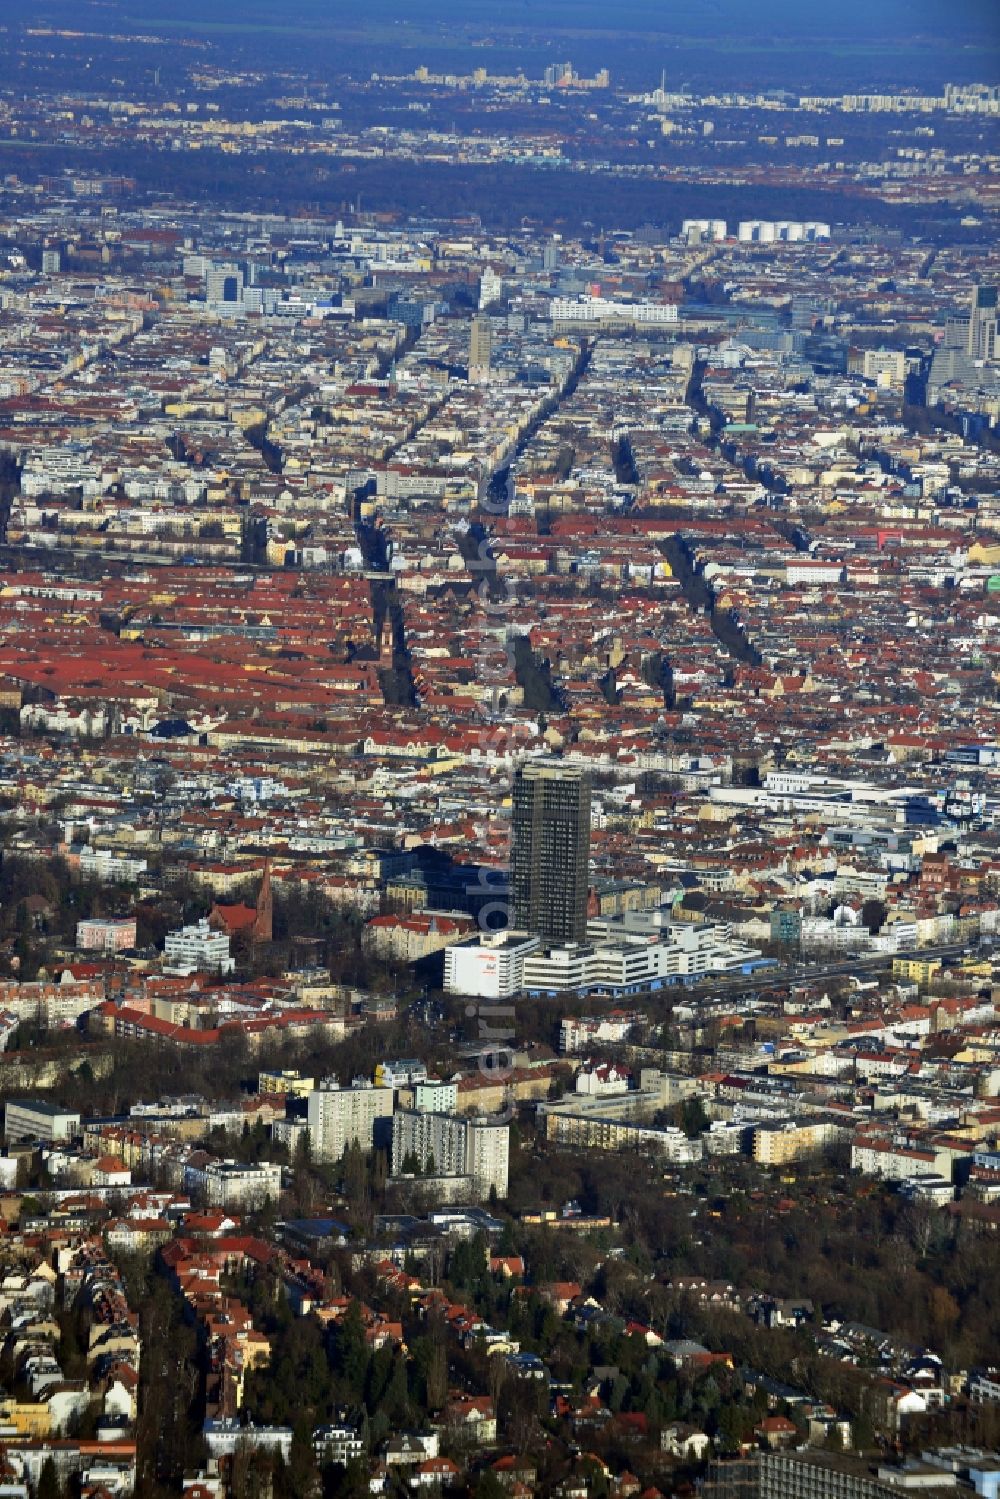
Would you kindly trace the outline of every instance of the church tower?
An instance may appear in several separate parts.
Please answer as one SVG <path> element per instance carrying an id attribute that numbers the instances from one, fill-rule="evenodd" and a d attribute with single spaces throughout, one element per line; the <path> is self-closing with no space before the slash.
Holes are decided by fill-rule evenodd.
<path id="1" fill-rule="evenodd" d="M 379 652 L 379 663 L 382 668 L 392 668 L 395 654 L 395 639 L 394 630 L 391 618 L 387 610 L 383 620 L 380 633 Z"/>
<path id="2" fill-rule="evenodd" d="M 252 929 L 252 940 L 255 944 L 272 942 L 273 933 L 273 895 L 271 883 L 271 858 L 265 858 L 262 879 L 256 902 L 256 915 Z"/>

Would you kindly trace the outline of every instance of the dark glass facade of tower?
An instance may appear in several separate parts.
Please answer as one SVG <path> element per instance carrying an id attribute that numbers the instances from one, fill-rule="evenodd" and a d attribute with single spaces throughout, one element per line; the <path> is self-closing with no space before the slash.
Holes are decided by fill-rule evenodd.
<path id="1" fill-rule="evenodd" d="M 971 308 L 968 324 L 967 353 L 970 358 L 976 360 L 992 361 L 1000 356 L 1000 317 L 998 287 L 980 285 L 973 291 Z"/>
<path id="2" fill-rule="evenodd" d="M 576 767 L 529 761 L 515 771 L 513 790 L 513 827 L 511 857 L 512 926 L 554 943 L 584 940 L 586 935 L 589 865 L 591 788 L 587 774 Z"/>

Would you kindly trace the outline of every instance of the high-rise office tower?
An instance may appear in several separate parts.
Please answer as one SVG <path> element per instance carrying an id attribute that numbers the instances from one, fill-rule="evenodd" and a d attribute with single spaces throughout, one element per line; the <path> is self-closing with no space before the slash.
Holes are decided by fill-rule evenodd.
<path id="1" fill-rule="evenodd" d="M 1000 340 L 998 336 L 998 288 L 994 286 L 978 286 L 973 293 L 968 325 L 968 341 L 966 351 L 969 359 L 991 361 L 1000 357 Z"/>
<path id="2" fill-rule="evenodd" d="M 239 303 L 244 287 L 244 275 L 241 267 L 231 263 L 213 263 L 208 266 L 205 273 L 206 293 L 206 301 L 212 303 Z"/>
<path id="3" fill-rule="evenodd" d="M 489 318 L 485 316 L 477 316 L 472 319 L 470 334 L 469 361 L 469 381 L 475 383 L 485 383 L 489 380 L 492 346 L 492 332 Z"/>
<path id="4" fill-rule="evenodd" d="M 513 926 L 554 942 L 583 941 L 586 934 L 589 864 L 591 787 L 587 774 L 576 766 L 528 761 L 516 769 L 513 788 L 513 824 L 510 885 L 513 903 Z"/>

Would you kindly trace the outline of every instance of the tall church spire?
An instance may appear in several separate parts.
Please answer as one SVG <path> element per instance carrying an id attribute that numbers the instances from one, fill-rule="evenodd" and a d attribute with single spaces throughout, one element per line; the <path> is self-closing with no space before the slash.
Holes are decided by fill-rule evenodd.
<path id="1" fill-rule="evenodd" d="M 252 930 L 252 939 L 254 943 L 268 943 L 272 941 L 273 933 L 273 895 L 271 883 L 271 862 L 269 857 L 264 860 L 263 874 L 256 902 L 256 916 Z"/>

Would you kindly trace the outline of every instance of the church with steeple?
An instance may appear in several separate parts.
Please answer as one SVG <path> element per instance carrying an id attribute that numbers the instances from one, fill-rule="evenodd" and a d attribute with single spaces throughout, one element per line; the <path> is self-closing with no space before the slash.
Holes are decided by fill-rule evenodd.
<path id="1" fill-rule="evenodd" d="M 269 943 L 273 940 L 273 899 L 270 858 L 265 858 L 261 882 L 254 907 L 243 903 L 224 904 L 217 902 L 213 904 L 208 920 L 211 927 L 228 935 L 232 938 L 248 938 L 252 946 Z"/>

